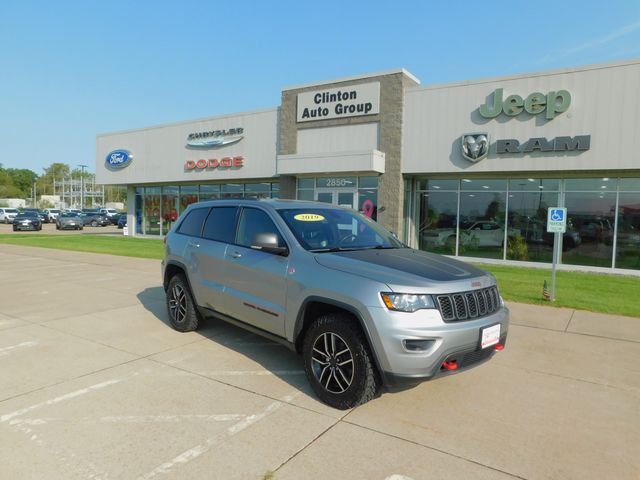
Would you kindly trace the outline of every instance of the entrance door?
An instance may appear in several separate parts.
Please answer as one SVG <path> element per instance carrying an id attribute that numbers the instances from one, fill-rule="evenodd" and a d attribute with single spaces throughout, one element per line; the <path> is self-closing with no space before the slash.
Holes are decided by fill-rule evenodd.
<path id="1" fill-rule="evenodd" d="M 357 189 L 343 189 L 345 188 L 335 189 L 321 188 L 315 190 L 315 201 L 326 203 L 357 209 L 358 208 L 357 201 Z"/>

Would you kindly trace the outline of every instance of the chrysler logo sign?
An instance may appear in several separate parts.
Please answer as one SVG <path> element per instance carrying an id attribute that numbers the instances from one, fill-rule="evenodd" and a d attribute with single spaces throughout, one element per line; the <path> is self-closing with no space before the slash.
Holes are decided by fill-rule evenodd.
<path id="1" fill-rule="evenodd" d="M 489 137 L 488 133 L 476 133 L 472 134 L 462 134 L 461 141 L 462 156 L 467 160 L 475 163 L 486 157 L 489 151 Z"/>
<path id="2" fill-rule="evenodd" d="M 208 131 L 193 133 L 189 134 L 187 140 L 187 146 L 197 148 L 214 148 L 233 144 L 238 142 L 245 136 L 243 135 L 244 129 L 242 128 L 234 128 L 230 129 Z"/>

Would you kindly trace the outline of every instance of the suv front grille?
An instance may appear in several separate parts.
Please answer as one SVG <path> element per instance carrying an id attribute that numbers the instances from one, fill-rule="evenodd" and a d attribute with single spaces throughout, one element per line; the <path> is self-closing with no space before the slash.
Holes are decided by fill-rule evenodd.
<path id="1" fill-rule="evenodd" d="M 497 311 L 500 306 L 500 298 L 496 286 L 464 292 L 436 296 L 437 305 L 444 321 L 448 322 L 474 319 L 489 315 Z"/>

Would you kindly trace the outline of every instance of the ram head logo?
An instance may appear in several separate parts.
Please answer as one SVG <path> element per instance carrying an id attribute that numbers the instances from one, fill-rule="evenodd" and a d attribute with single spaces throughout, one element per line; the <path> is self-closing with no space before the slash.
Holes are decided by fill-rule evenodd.
<path id="1" fill-rule="evenodd" d="M 473 134 L 466 134 L 462 135 L 461 140 L 462 154 L 465 159 L 474 163 L 479 161 L 486 157 L 489 151 L 489 135 L 486 133 L 477 133 Z"/>

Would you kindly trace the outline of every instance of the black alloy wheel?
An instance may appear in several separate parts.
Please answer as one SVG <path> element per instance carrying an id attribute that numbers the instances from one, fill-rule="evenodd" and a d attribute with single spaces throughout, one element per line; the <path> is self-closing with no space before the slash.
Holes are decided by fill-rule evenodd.
<path id="1" fill-rule="evenodd" d="M 178 331 L 185 332 L 196 330 L 200 321 L 200 316 L 197 310 L 187 281 L 183 274 L 176 274 L 171 279 L 166 294 L 167 309 L 171 326 Z"/>
<path id="2" fill-rule="evenodd" d="M 381 383 L 367 341 L 357 320 L 345 313 L 332 313 L 320 317 L 313 322 L 306 332 L 303 347 L 303 356 L 306 375 L 315 393 L 324 403 L 341 410 L 352 408 L 365 403 L 378 395 Z"/>

